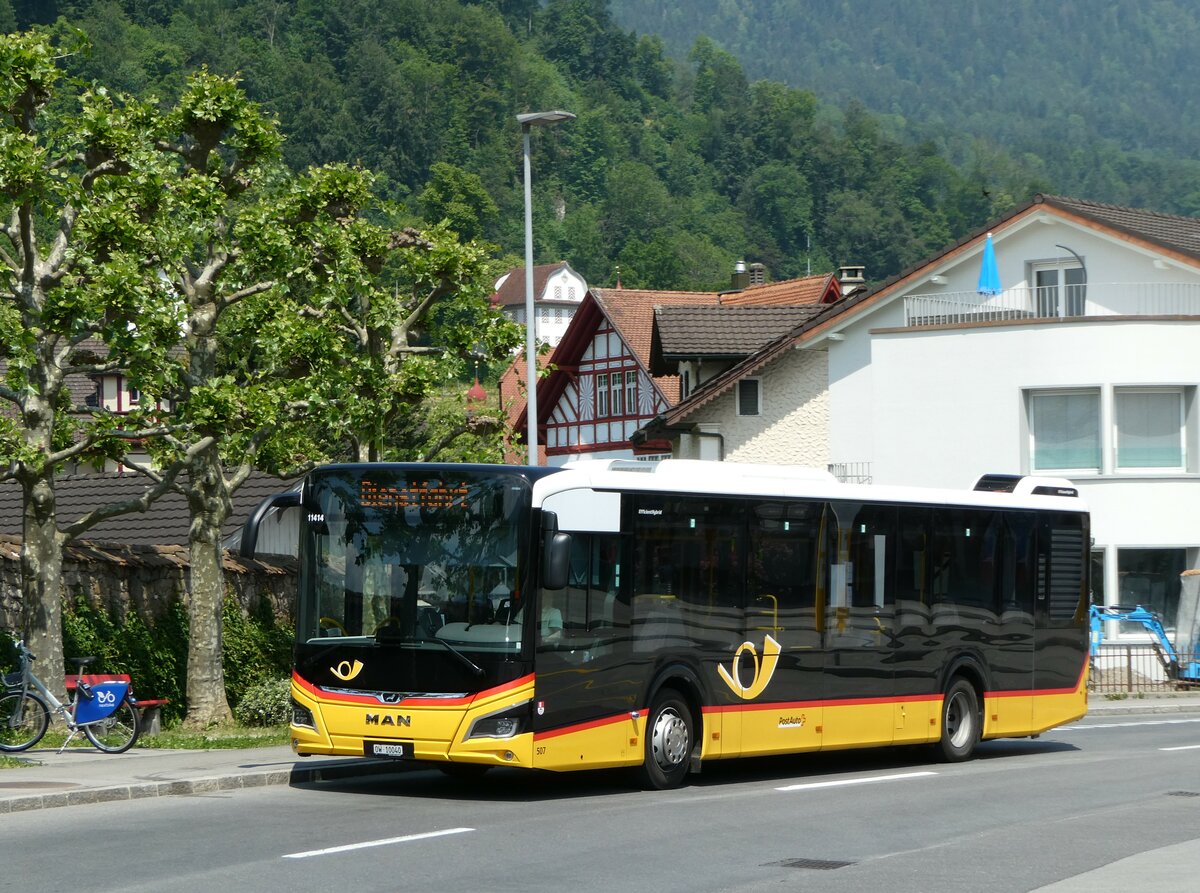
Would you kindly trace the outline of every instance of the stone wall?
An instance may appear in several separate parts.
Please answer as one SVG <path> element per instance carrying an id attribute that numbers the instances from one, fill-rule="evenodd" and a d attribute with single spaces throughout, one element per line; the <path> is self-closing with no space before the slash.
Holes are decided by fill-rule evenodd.
<path id="1" fill-rule="evenodd" d="M 65 547 L 63 575 L 64 591 L 70 600 L 84 595 L 93 606 L 106 609 L 112 616 L 120 618 L 133 611 L 152 626 L 176 601 L 186 598 L 188 575 L 188 552 L 185 546 L 133 546 L 102 543 L 78 542 Z M 226 552 L 224 563 L 226 587 L 247 612 L 259 610 L 260 600 L 267 599 L 280 625 L 295 625 L 296 559 L 281 557 L 247 560 Z M 21 629 L 20 540 L 10 536 L 0 536 L 0 628 L 16 632 Z"/>

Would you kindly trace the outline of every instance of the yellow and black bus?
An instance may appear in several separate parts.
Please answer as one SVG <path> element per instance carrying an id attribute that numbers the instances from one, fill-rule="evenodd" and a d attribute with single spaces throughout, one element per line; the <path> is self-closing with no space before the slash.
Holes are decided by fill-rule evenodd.
<path id="1" fill-rule="evenodd" d="M 968 759 L 981 739 L 1034 736 L 1086 713 L 1089 515 L 1073 486 L 1066 480 L 1000 475 L 982 477 L 974 490 L 955 491 L 840 484 L 824 471 L 718 462 L 605 460 L 570 463 L 562 468 L 419 464 L 334 465 L 314 470 L 296 490 L 267 500 L 247 523 L 242 550 L 252 556 L 259 525 L 272 509 L 299 506 L 299 577 L 291 736 L 297 754 L 357 755 L 423 761 L 466 776 L 500 765 L 560 771 L 635 766 L 649 787 L 672 788 L 710 759 L 905 744 L 929 744 L 946 760 Z"/>

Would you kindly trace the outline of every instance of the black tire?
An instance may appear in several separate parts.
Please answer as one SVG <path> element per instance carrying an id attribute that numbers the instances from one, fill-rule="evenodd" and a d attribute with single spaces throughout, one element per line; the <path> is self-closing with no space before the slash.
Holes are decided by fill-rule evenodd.
<path id="1" fill-rule="evenodd" d="M 941 715 L 941 735 L 937 750 L 943 760 L 949 762 L 961 762 L 971 757 L 980 738 L 982 728 L 978 697 L 974 687 L 965 679 L 956 676 L 949 686 L 944 697 Z"/>
<path id="2" fill-rule="evenodd" d="M 650 711 L 645 735 L 643 763 L 640 770 L 640 779 L 646 788 L 661 790 L 674 788 L 681 785 L 689 770 L 695 735 L 691 711 L 682 696 L 672 689 L 666 689 L 657 696 Z"/>
<path id="3" fill-rule="evenodd" d="M 45 702 L 36 694 L 29 692 L 22 696 L 19 691 L 2 694 L 0 698 L 0 752 L 17 752 L 26 750 L 40 741 L 46 732 L 49 724 L 49 709 Z"/>
<path id="4" fill-rule="evenodd" d="M 127 695 L 112 715 L 83 727 L 83 731 L 90 742 L 101 751 L 114 754 L 125 752 L 133 746 L 140 734 L 140 719 L 139 712 Z"/>

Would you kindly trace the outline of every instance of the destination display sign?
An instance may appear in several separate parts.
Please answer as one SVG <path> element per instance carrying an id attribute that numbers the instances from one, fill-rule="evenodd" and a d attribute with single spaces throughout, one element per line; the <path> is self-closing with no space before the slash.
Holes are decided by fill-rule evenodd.
<path id="1" fill-rule="evenodd" d="M 436 481 L 409 482 L 403 485 L 384 484 L 367 479 L 361 479 L 359 501 L 363 507 L 394 510 L 412 508 L 427 510 L 468 509 L 469 489 L 467 485 Z"/>

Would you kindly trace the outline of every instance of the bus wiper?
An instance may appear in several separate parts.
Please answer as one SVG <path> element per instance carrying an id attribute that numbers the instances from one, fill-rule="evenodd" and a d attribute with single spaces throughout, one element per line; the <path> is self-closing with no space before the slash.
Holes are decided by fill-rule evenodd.
<path id="1" fill-rule="evenodd" d="M 476 677 L 483 677 L 486 671 L 463 653 L 451 645 L 446 641 L 435 636 L 431 639 L 426 639 L 421 641 L 433 641 L 441 645 L 445 648 L 471 670 Z"/>

